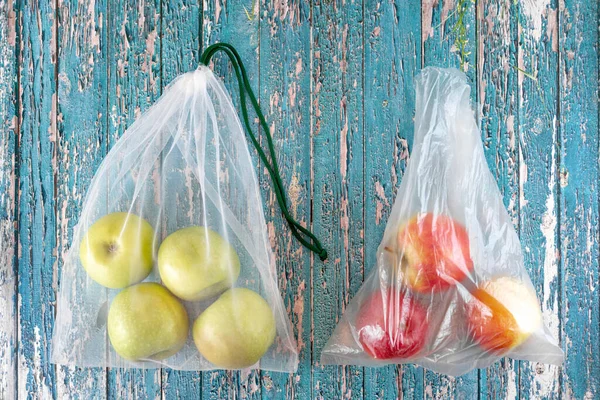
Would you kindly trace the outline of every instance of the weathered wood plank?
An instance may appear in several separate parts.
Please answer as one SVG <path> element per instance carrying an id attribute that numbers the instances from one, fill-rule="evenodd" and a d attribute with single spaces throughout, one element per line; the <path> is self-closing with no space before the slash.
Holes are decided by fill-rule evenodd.
<path id="1" fill-rule="evenodd" d="M 221 1 L 203 0 L 202 40 L 203 49 L 214 43 L 221 41 L 229 43 L 237 49 L 247 70 L 253 91 L 258 95 L 259 71 L 258 72 L 259 25 L 258 10 L 259 2 L 239 0 Z M 261 396 L 260 383 L 260 372 L 254 371 L 241 376 L 239 372 L 223 371 L 211 371 L 203 374 L 203 398 L 215 399 L 230 398 L 237 396 L 245 398 L 257 398 Z M 230 62 L 221 54 L 215 58 L 212 66 L 218 76 L 222 77 L 238 111 L 239 109 L 239 93 L 236 79 L 230 68 Z M 257 160 L 255 165 L 259 165 Z"/>
<path id="2" fill-rule="evenodd" d="M 109 42 L 108 57 L 109 61 L 108 92 L 109 122 L 107 140 L 108 149 L 113 146 L 129 125 L 158 98 L 161 89 L 160 40 L 160 0 L 151 0 L 135 3 L 124 1 L 110 1 L 108 13 L 108 30 L 111 36 Z M 161 398 L 161 371 L 157 369 L 144 370 L 138 369 L 110 369 L 108 373 L 108 394 L 110 398 Z"/>
<path id="3" fill-rule="evenodd" d="M 517 230 L 519 226 L 519 168 L 519 151 L 518 132 L 514 131 L 518 124 L 517 69 L 517 43 L 516 5 L 510 2 L 480 1 L 477 10 L 478 31 L 477 74 L 477 85 L 472 87 L 472 91 L 477 90 L 476 97 L 482 105 L 479 124 L 487 163 L 498 184 L 505 205 Z M 518 384 L 518 361 L 504 358 L 487 369 L 485 382 L 480 388 L 482 395 L 492 397 L 515 398 Z M 475 393 L 471 392 L 468 397 L 475 397 Z"/>
<path id="4" fill-rule="evenodd" d="M 511 69 L 515 71 L 517 66 L 522 72 L 518 72 L 518 118 L 516 122 L 520 146 L 519 180 L 520 190 L 520 231 L 525 265 L 535 287 L 543 309 L 544 320 L 558 340 L 560 334 L 559 311 L 559 264 L 558 187 L 558 128 L 557 123 L 558 69 L 558 24 L 557 1 L 549 1 L 542 11 L 527 2 L 519 3 L 518 14 L 511 19 L 518 21 L 520 32 L 517 65 L 512 64 Z M 520 367 L 517 390 L 522 398 L 555 398 L 559 390 L 560 368 L 538 363 L 531 363 L 522 361 Z"/>
<path id="5" fill-rule="evenodd" d="M 18 377 L 19 397 L 32 396 L 40 398 L 50 398 L 56 395 L 55 372 L 50 362 L 50 341 L 54 317 L 56 276 L 54 271 L 55 263 L 56 223 L 54 211 L 54 181 L 53 168 L 55 161 L 56 122 L 53 117 L 56 104 L 56 85 L 54 74 L 56 57 L 52 40 L 55 30 L 54 2 L 47 1 L 19 3 L 18 18 L 20 23 L 19 76 L 19 133 L 18 174 L 19 178 L 18 201 L 18 227 L 19 231 L 18 260 Z"/>
<path id="6" fill-rule="evenodd" d="M 17 380 L 17 300 L 16 247 L 17 225 L 15 201 L 15 189 L 16 181 L 15 160 L 19 130 L 17 114 L 18 109 L 17 96 L 18 85 L 17 74 L 17 56 L 16 19 L 15 4 L 13 0 L 0 1 L 0 72 L 0 231 L 0 398 L 7 399 L 16 398 Z"/>
<path id="7" fill-rule="evenodd" d="M 335 398 L 350 397 L 359 398 L 363 396 L 363 368 L 348 366 L 321 366 L 319 362 L 320 354 L 350 300 L 359 288 L 363 280 L 364 190 L 363 91 L 363 3 L 357 0 L 344 2 L 335 1 L 315 1 L 313 5 L 312 66 L 312 151 L 314 232 L 322 241 L 329 254 L 329 259 L 324 263 L 314 256 L 312 264 L 312 363 L 313 367 L 312 398 Z"/>
<path id="8" fill-rule="evenodd" d="M 293 216 L 307 227 L 311 222 L 310 208 L 311 204 L 310 133 L 310 1 L 286 1 L 270 0 L 262 3 L 264 11 L 260 13 L 260 101 L 271 129 L 281 172 Z M 311 313 L 310 306 L 311 254 L 293 236 L 283 219 L 273 191 L 270 177 L 261 166 L 261 187 L 266 206 L 265 214 L 272 246 L 277 257 L 278 284 L 292 325 L 300 354 L 300 361 L 296 375 L 268 372 L 262 371 L 262 397 L 271 399 L 282 398 L 309 398 L 311 393 Z"/>
<path id="9" fill-rule="evenodd" d="M 162 88 L 169 84 L 177 75 L 194 70 L 198 66 L 201 48 L 201 29 L 202 13 L 200 0 L 163 0 L 161 17 L 162 29 L 162 52 L 161 57 L 162 79 Z M 164 369 L 162 373 L 162 393 L 164 399 L 195 399 L 201 397 L 202 387 L 202 373 L 198 371 L 180 371 Z M 200 199 L 197 192 L 192 187 L 188 187 L 188 192 L 179 194 L 182 198 L 193 203 L 191 204 L 183 201 L 177 204 L 177 221 L 166 221 L 167 234 L 171 233 L 174 227 L 188 225 L 187 213 L 193 208 L 193 204 L 200 204 Z M 166 190 L 171 191 L 168 186 Z M 175 187 L 180 187 L 177 183 Z"/>
<path id="10" fill-rule="evenodd" d="M 459 16 L 456 10 L 457 0 L 423 0 L 421 16 L 422 52 L 423 66 L 460 67 L 460 51 L 454 45 L 457 32 L 453 32 Z M 474 397 L 478 390 L 478 372 L 474 371 L 459 378 L 453 378 L 426 370 L 425 374 L 424 389 L 426 398 L 437 398 L 441 396 L 464 396 L 468 398 Z M 468 8 L 463 20 L 466 27 L 466 52 L 464 68 L 471 86 L 471 97 L 473 104 L 477 104 L 477 87 L 476 58 L 477 34 L 476 13 L 474 1 L 466 0 Z"/>
<path id="11" fill-rule="evenodd" d="M 365 233 L 364 237 L 365 255 L 365 275 L 377 266 L 376 254 L 404 172 L 408 161 L 409 149 L 413 139 L 415 100 L 414 78 L 421 66 L 421 1 L 383 0 L 370 7 L 365 6 L 364 48 L 365 56 L 364 97 L 365 103 L 364 116 L 365 148 Z M 399 396 L 408 399 L 423 399 L 423 368 L 408 364 L 400 367 L 392 366 L 375 369 L 365 368 L 365 396 L 390 399 Z"/>
<path id="12" fill-rule="evenodd" d="M 57 221 L 57 246 L 58 268 L 59 272 L 72 242 L 73 230 L 78 220 L 86 192 L 93 176 L 106 153 L 107 109 L 107 57 L 108 53 L 106 17 L 107 13 L 107 1 L 86 4 L 71 0 L 62 0 L 57 10 L 57 35 L 58 69 L 56 122 L 58 134 L 57 141 L 55 173 L 57 185 L 55 193 L 55 210 Z M 104 398 L 106 394 L 106 374 L 104 368 L 72 368 L 57 366 L 57 398 Z"/>
<path id="13" fill-rule="evenodd" d="M 562 335 L 566 358 L 562 375 L 562 392 L 566 398 L 589 399 L 597 397 L 600 392 L 600 333 L 599 240 L 598 185 L 600 176 L 598 165 L 598 129 L 598 2 L 582 0 L 566 0 L 559 3 L 559 81 L 560 165 L 559 214 L 560 222 L 562 295 L 561 299 Z"/>

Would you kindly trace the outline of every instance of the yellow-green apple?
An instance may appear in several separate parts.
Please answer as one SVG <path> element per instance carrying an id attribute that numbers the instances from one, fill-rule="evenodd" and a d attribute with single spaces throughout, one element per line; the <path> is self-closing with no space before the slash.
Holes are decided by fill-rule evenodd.
<path id="1" fill-rule="evenodd" d="M 158 268 L 163 284 L 177 296 L 182 299 L 190 301 L 202 300 L 217 295 L 230 287 L 238 278 L 240 271 L 240 261 L 234 248 L 222 237 L 217 233 L 207 228 L 198 226 L 190 226 L 176 231 L 168 236 L 161 244 L 158 254 Z"/>
<path id="2" fill-rule="evenodd" d="M 368 296 L 360 306 L 355 325 L 361 345 L 366 353 L 375 359 L 407 358 L 415 356 L 422 352 L 427 341 L 429 325 L 427 309 L 416 300 L 394 287 L 395 288 L 378 290 Z"/>
<path id="3" fill-rule="evenodd" d="M 398 251 L 401 257 L 399 264 L 404 281 L 415 291 L 422 293 L 430 293 L 446 290 L 464 279 L 473 269 L 473 264 L 470 255 L 468 234 L 463 226 L 451 218 L 443 215 L 435 215 L 431 213 L 421 213 L 412 218 L 398 230 L 397 239 Z"/>
<path id="4" fill-rule="evenodd" d="M 502 276 L 485 282 L 472 292 L 472 297 L 466 305 L 469 329 L 473 337 L 483 348 L 492 353 L 501 354 L 519 345 L 541 326 L 542 321 L 541 310 L 535 293 L 531 287 L 512 277 Z"/>
<path id="5" fill-rule="evenodd" d="M 88 275 L 96 282 L 108 288 L 123 288 L 142 281 L 149 275 L 153 268 L 154 256 L 154 229 L 146 220 L 134 214 L 122 212 L 116 212 L 104 216 L 96 221 L 85 234 L 80 245 L 79 252 L 81 262 Z"/>
<path id="6" fill-rule="evenodd" d="M 107 326 L 110 340 L 113 347 L 120 356 L 129 360 L 139 360 L 150 359 L 159 360 L 167 358 L 178 352 L 184 345 L 188 337 L 189 321 L 187 312 L 179 300 L 160 284 L 152 282 L 146 282 L 128 287 L 116 295 L 112 302 L 109 310 Z"/>
<path id="7" fill-rule="evenodd" d="M 272 344 L 276 334 L 275 320 L 269 304 L 258 294 L 250 289 L 242 288 L 234 288 L 225 292 L 198 317 L 193 326 L 193 335 L 194 341 L 200 353 L 210 362 L 219 368 L 230 369 L 239 369 L 252 366 L 264 355 Z"/>

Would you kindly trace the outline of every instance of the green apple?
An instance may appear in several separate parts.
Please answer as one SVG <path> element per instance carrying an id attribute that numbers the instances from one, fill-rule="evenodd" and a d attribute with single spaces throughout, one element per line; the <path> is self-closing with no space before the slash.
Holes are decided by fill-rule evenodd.
<path id="1" fill-rule="evenodd" d="M 154 255 L 154 231 L 151 225 L 145 220 L 134 214 L 122 212 L 117 212 L 106 215 L 95 222 L 84 236 L 79 249 L 80 260 L 84 268 L 92 279 L 103 286 L 110 288 L 123 288 L 143 280 L 152 272 Z"/>
<path id="2" fill-rule="evenodd" d="M 252 366 L 264 355 L 272 344 L 276 335 L 276 328 L 274 316 L 268 303 L 258 294 L 250 289 L 240 288 L 234 288 L 225 292 L 196 319 L 193 326 L 193 336 L 196 346 L 201 354 L 209 361 L 218 367 L 228 369 L 239 369 Z"/>
<path id="3" fill-rule="evenodd" d="M 128 287 L 115 296 L 109 309 L 107 326 L 110 340 L 113 347 L 120 356 L 129 360 L 137 360 L 150 359 L 159 360 L 170 357 L 179 351 L 184 345 L 187 339 L 189 326 L 189 321 L 187 313 L 180 301 L 165 288 L 159 284 L 151 282 L 146 282 Z"/>
<path id="4" fill-rule="evenodd" d="M 234 248 L 223 238 L 217 233 L 205 227 L 191 226 L 177 231 L 169 235 L 160 246 L 158 254 L 158 268 L 162 282 L 171 292 L 183 300 L 194 301 L 206 299 L 214 296 L 229 288 L 237 280 L 240 270 L 240 261 Z"/>

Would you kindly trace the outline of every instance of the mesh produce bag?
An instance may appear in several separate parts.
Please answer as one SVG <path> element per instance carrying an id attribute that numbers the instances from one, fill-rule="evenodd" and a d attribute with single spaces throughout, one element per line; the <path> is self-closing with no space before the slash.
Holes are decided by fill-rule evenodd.
<path id="1" fill-rule="evenodd" d="M 377 264 L 347 308 L 321 355 L 323 364 L 354 364 L 372 366 L 400 363 L 415 363 L 441 373 L 459 375 L 476 368 L 486 367 L 504 356 L 554 364 L 562 363 L 563 353 L 542 320 L 541 309 L 531 282 L 524 266 L 520 243 L 504 205 L 496 183 L 487 166 L 478 129 L 469 102 L 469 87 L 464 74 L 454 69 L 425 68 L 416 80 L 416 109 L 414 147 L 377 254 Z"/>
<path id="2" fill-rule="evenodd" d="M 89 188 L 70 248 L 62 269 L 52 347 L 52 359 L 55 363 L 85 367 L 168 367 L 180 370 L 236 369 L 257 368 L 279 371 L 296 371 L 298 355 L 292 329 L 277 286 L 277 275 L 268 238 L 258 181 L 243 129 L 224 85 L 207 66 L 215 52 L 222 51 L 229 57 L 239 83 L 243 120 L 251 140 L 272 178 L 277 199 L 292 232 L 304 245 L 324 259 L 327 255 L 314 236 L 290 216 L 267 125 L 251 89 L 242 62 L 234 48 L 226 44 L 217 44 L 208 48 L 202 56 L 202 65 L 195 71 L 181 75 L 168 86 L 161 98 L 128 129 L 104 159 Z M 265 134 L 270 161 L 252 132 L 246 102 L 252 103 Z"/>

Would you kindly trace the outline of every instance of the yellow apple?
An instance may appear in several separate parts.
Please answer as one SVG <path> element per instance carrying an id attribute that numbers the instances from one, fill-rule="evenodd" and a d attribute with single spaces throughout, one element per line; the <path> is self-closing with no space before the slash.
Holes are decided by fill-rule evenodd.
<path id="1" fill-rule="evenodd" d="M 222 237 L 217 233 L 204 227 L 193 226 L 181 229 L 169 235 L 160 246 L 158 254 L 158 268 L 162 282 L 173 293 L 180 298 L 189 301 L 203 300 L 216 295 L 229 288 L 238 278 L 240 271 L 240 261 L 234 248 Z"/>
<path id="2" fill-rule="evenodd" d="M 114 349 L 120 356 L 128 360 L 141 360 L 148 359 L 159 360 L 170 357 L 179 351 L 184 345 L 188 337 L 189 322 L 187 313 L 181 302 L 165 288 L 159 284 L 150 282 L 130 286 L 116 295 L 110 306 L 107 323 L 109 338 Z"/>
<path id="3" fill-rule="evenodd" d="M 90 277 L 99 284 L 109 288 L 123 288 L 142 281 L 149 275 L 153 268 L 154 250 L 154 231 L 151 225 L 145 220 L 134 214 L 122 212 L 115 212 L 107 215 L 99 219 L 92 225 L 84 236 L 79 249 L 79 254 L 82 265 Z"/>
<path id="4" fill-rule="evenodd" d="M 197 318 L 193 326 L 193 337 L 197 348 L 205 358 L 219 368 L 230 369 L 239 369 L 252 366 L 265 354 L 272 344 L 276 335 L 276 328 L 274 316 L 268 303 L 258 294 L 250 289 L 240 288 L 233 288 L 224 293 Z"/>
<path id="5" fill-rule="evenodd" d="M 474 339 L 487 351 L 498 354 L 503 354 L 522 343 L 542 325 L 542 313 L 534 289 L 514 277 L 501 276 L 485 282 L 472 292 L 472 298 L 467 304 L 468 325 Z"/>

